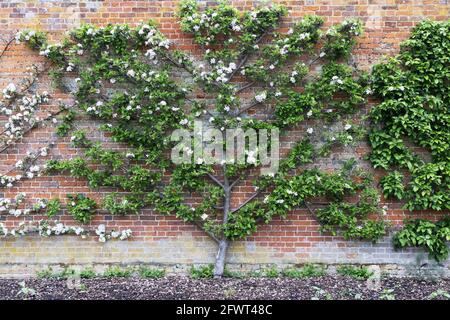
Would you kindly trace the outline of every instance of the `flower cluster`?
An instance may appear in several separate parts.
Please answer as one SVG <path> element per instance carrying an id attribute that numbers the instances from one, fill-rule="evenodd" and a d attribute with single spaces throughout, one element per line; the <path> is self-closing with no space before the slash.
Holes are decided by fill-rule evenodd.
<path id="1" fill-rule="evenodd" d="M 2 92 L 5 99 L 10 99 L 16 94 L 17 90 L 17 89 L 14 83 L 9 83 L 3 90 Z"/>
<path id="2" fill-rule="evenodd" d="M 17 228 L 10 229 L 6 227 L 4 223 L 0 223 L 0 235 L 4 237 L 9 236 L 17 237 L 20 236 L 24 236 L 31 233 L 36 233 L 43 237 L 66 235 L 74 235 L 79 236 L 85 240 L 89 234 L 90 231 L 78 226 L 70 226 L 55 220 L 56 221 L 44 220 L 40 220 L 36 222 L 20 222 Z M 99 236 L 99 242 L 104 242 L 110 239 L 118 239 L 122 241 L 130 238 L 132 234 L 130 229 L 120 231 L 113 231 L 107 232 L 104 225 L 101 225 L 93 231 Z"/>
<path id="3" fill-rule="evenodd" d="M 0 111 L 3 114 L 7 115 L 8 119 L 4 125 L 4 129 L 0 135 L 0 141 L 1 141 L 8 145 L 12 143 L 18 139 L 22 138 L 24 133 L 31 128 L 38 122 L 40 121 L 36 114 L 40 105 L 41 105 L 49 101 L 49 96 L 47 92 L 43 92 L 42 94 L 37 93 L 29 97 L 25 96 L 19 100 L 18 104 L 10 108 L 4 106 Z"/>
<path id="4" fill-rule="evenodd" d="M 8 229 L 3 223 L 0 223 L 0 235 L 4 237 L 6 237 L 9 235 L 14 237 L 23 236 L 27 234 L 36 230 L 35 226 L 34 226 L 30 223 L 20 222 L 17 228 L 12 229 Z"/>
<path id="5" fill-rule="evenodd" d="M 154 48 L 147 50 L 146 54 L 151 60 L 155 60 L 155 48 L 160 48 L 168 50 L 170 47 L 170 40 L 168 39 L 162 34 L 153 26 L 147 24 L 143 24 L 138 31 L 139 36 L 143 36 L 145 46 Z"/>
<path id="6" fill-rule="evenodd" d="M 38 231 L 39 235 L 47 237 L 50 236 L 55 235 L 74 234 L 78 236 L 85 238 L 87 233 L 82 227 L 76 226 L 69 226 L 57 221 L 51 222 L 47 220 L 41 220 L 38 224 Z"/>
<path id="7" fill-rule="evenodd" d="M 114 239 L 125 240 L 131 237 L 132 233 L 133 232 L 129 229 L 118 231 L 113 230 L 109 232 L 106 231 L 106 228 L 104 224 L 100 224 L 95 230 L 96 235 L 98 235 L 98 238 L 99 242 L 105 242 L 110 239 Z"/>

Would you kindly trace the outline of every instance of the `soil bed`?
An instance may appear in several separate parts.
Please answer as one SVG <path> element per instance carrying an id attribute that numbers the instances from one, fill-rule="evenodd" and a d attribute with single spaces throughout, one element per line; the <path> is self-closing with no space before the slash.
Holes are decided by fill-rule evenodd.
<path id="1" fill-rule="evenodd" d="M 386 278 L 381 281 L 381 285 L 374 289 L 369 287 L 365 280 L 357 280 L 349 277 L 331 276 L 298 279 L 284 278 L 254 278 L 236 279 L 232 278 L 216 279 L 199 279 L 195 280 L 185 276 L 170 276 L 159 279 L 127 278 L 105 278 L 83 279 L 79 282 L 71 280 L 45 279 L 26 279 L 24 291 L 19 284 L 24 280 L 12 279 L 0 279 L 0 299 L 90 299 L 167 299 L 171 300 L 182 299 L 287 299 L 291 300 L 304 299 L 430 299 L 446 299 L 445 295 L 450 294 L 450 279 L 427 280 L 408 278 Z M 36 293 L 22 293 L 28 289 L 33 289 Z"/>

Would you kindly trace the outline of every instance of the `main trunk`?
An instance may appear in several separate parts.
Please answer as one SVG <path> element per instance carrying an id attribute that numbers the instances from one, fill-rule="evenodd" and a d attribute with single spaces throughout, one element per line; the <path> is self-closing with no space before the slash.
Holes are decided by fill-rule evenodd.
<path id="1" fill-rule="evenodd" d="M 218 251 L 216 257 L 214 269 L 214 277 L 219 278 L 223 276 L 225 266 L 225 262 L 227 251 L 229 244 L 229 240 L 223 235 L 219 242 Z M 231 190 L 230 186 L 226 172 L 225 167 L 223 167 L 224 177 L 223 190 L 224 188 L 224 195 L 223 218 L 222 222 L 224 226 L 227 223 L 230 206 Z"/>
<path id="2" fill-rule="evenodd" d="M 215 262 L 214 271 L 214 276 L 215 278 L 219 278 L 223 276 L 225 265 L 225 260 L 229 243 L 228 239 L 223 239 L 219 241 L 219 246 Z"/>

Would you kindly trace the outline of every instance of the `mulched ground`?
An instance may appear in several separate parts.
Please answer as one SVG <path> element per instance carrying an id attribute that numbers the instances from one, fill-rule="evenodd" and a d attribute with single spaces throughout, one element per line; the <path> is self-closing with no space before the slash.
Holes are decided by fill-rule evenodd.
<path id="1" fill-rule="evenodd" d="M 397 299 L 429 299 L 433 292 L 445 292 L 450 293 L 450 279 L 428 280 L 405 278 L 386 278 L 381 281 L 381 286 L 375 290 L 368 287 L 366 281 L 340 276 L 329 276 L 314 278 L 298 279 L 282 278 L 210 279 L 203 279 L 195 280 L 185 276 L 170 276 L 160 279 L 124 278 L 107 278 L 81 279 L 81 285 L 72 281 L 52 279 L 27 279 L 25 287 L 35 291 L 34 295 L 21 293 L 20 279 L 0 279 L 0 299 L 42 299 L 46 300 L 63 299 L 165 299 L 173 300 L 182 299 L 285 299 L 291 300 L 302 299 Z M 444 295 L 440 294 L 437 299 L 445 299 Z"/>

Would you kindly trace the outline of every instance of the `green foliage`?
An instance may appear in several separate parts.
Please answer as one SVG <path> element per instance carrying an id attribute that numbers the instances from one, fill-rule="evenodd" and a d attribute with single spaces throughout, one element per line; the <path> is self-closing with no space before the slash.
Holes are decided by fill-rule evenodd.
<path id="1" fill-rule="evenodd" d="M 262 271 L 263 276 L 269 278 L 275 278 L 279 277 L 280 273 L 280 272 L 275 265 L 273 267 L 266 269 Z"/>
<path id="2" fill-rule="evenodd" d="M 384 182 L 391 187 L 395 184 L 397 192 L 387 189 L 387 195 L 406 199 L 408 210 L 445 210 L 450 208 L 450 130 L 450 97 L 448 84 L 450 75 L 448 66 L 450 57 L 450 21 L 435 22 L 431 21 L 423 21 L 415 27 L 409 39 L 401 43 L 401 53 L 396 57 L 374 67 L 372 75 L 372 90 L 383 101 L 370 111 L 370 118 L 377 128 L 369 135 L 372 151 L 369 157 L 374 167 L 389 170 L 393 167 L 407 168 L 411 175 L 411 181 L 404 192 L 400 190 L 399 181 L 394 181 L 394 175 Z M 409 146 L 411 144 L 426 149 L 431 156 L 431 160 L 426 163 L 415 154 Z"/>
<path id="3" fill-rule="evenodd" d="M 47 269 L 41 270 L 36 273 L 37 277 L 43 279 L 54 279 L 63 280 L 76 276 L 76 271 L 72 269 L 68 268 L 64 268 L 62 271 L 58 272 L 54 272 L 52 268 L 48 267 Z"/>
<path id="4" fill-rule="evenodd" d="M 44 44 L 45 46 L 47 42 L 47 35 L 44 33 L 39 31 L 31 30 L 23 30 L 19 35 L 18 40 L 26 42 L 29 47 L 36 50 L 43 48 Z"/>
<path id="5" fill-rule="evenodd" d="M 191 278 L 196 279 L 209 278 L 213 278 L 213 275 L 214 267 L 211 263 L 210 265 L 202 266 L 197 267 L 193 266 L 189 269 L 189 273 L 191 277 Z"/>
<path id="6" fill-rule="evenodd" d="M 429 252 L 430 257 L 438 261 L 444 261 L 448 256 L 449 251 L 446 242 L 450 240 L 450 217 L 447 216 L 435 223 L 422 219 L 418 219 L 405 221 L 405 223 L 402 230 L 396 233 L 394 237 L 394 244 L 396 248 L 413 247 L 422 247 Z"/>
<path id="7" fill-rule="evenodd" d="M 45 279 L 49 279 L 49 278 L 53 277 L 53 271 L 51 267 L 49 267 L 49 268 L 37 271 L 36 276 L 39 278 Z"/>
<path id="8" fill-rule="evenodd" d="M 379 297 L 380 300 L 395 300 L 395 296 L 394 291 L 393 289 L 384 289 L 381 293 Z"/>
<path id="9" fill-rule="evenodd" d="M 275 189 L 264 201 L 268 209 L 269 214 L 285 215 L 287 211 L 297 206 L 307 204 L 309 200 L 318 197 L 327 197 L 331 203 L 323 208 L 313 211 L 321 225 L 321 230 L 335 234 L 340 230 L 346 239 L 366 239 L 375 242 L 386 234 L 386 224 L 381 218 L 375 221 L 367 219 L 370 214 L 381 214 L 379 207 L 379 198 L 377 190 L 369 185 L 373 180 L 356 171 L 352 173 L 354 162 L 348 162 L 340 172 L 332 173 L 324 173 L 315 169 L 307 170 L 289 180 L 281 179 L 277 180 Z M 357 194 L 359 199 L 356 203 L 343 201 L 345 197 Z M 255 214 L 267 215 L 254 210 Z M 362 179 L 361 183 L 354 182 Z"/>
<path id="10" fill-rule="evenodd" d="M 141 208 L 145 206 L 145 202 L 142 197 L 138 197 L 133 195 L 126 195 L 120 198 L 121 200 L 117 199 L 119 198 L 115 192 L 106 196 L 103 203 L 103 207 L 109 212 L 114 215 L 139 214 Z"/>
<path id="11" fill-rule="evenodd" d="M 393 171 L 381 179 L 380 184 L 385 198 L 395 198 L 399 200 L 403 199 L 404 193 L 404 182 L 403 184 L 404 177 L 401 173 L 397 171 Z"/>
<path id="12" fill-rule="evenodd" d="M 440 299 L 450 300 L 450 293 L 442 289 L 438 289 L 430 294 L 428 298 L 431 300 Z"/>
<path id="13" fill-rule="evenodd" d="M 108 267 L 103 274 L 104 277 L 111 278 L 117 278 L 115 277 L 123 278 L 127 278 L 132 276 L 133 272 L 130 268 L 122 268 L 118 266 L 110 266 L 112 267 Z"/>
<path id="14" fill-rule="evenodd" d="M 411 170 L 416 166 L 421 164 L 421 162 L 404 144 L 403 140 L 399 138 L 395 138 L 381 131 L 373 131 L 369 137 L 372 149 L 369 159 L 375 168 L 387 169 L 391 166 L 397 166 L 410 169 Z"/>
<path id="15" fill-rule="evenodd" d="M 161 278 L 165 276 L 165 270 L 163 269 L 154 268 L 140 267 L 139 270 L 139 275 L 144 278 L 150 278 L 154 279 Z"/>
<path id="16" fill-rule="evenodd" d="M 408 185 L 408 189 L 406 193 L 408 200 L 406 207 L 410 210 L 416 209 L 423 210 L 429 209 L 440 210 L 450 209 L 450 162 L 437 162 L 433 163 L 428 163 L 413 169 L 411 173 L 412 175 L 411 179 Z"/>
<path id="17" fill-rule="evenodd" d="M 303 139 L 298 142 L 291 150 L 289 154 L 286 158 L 282 160 L 282 162 L 280 166 L 280 170 L 284 171 L 295 168 L 301 165 L 307 164 L 313 162 L 314 152 L 314 147 L 308 139 Z"/>
<path id="18" fill-rule="evenodd" d="M 292 268 L 284 269 L 282 272 L 283 276 L 290 278 L 302 278 L 317 277 L 321 277 L 326 275 L 326 272 L 324 266 L 319 266 L 311 264 L 307 264 L 300 268 Z"/>
<path id="19" fill-rule="evenodd" d="M 46 205 L 46 211 L 47 217 L 51 218 L 52 217 L 61 211 L 61 204 L 59 199 L 52 199 L 48 201 Z"/>
<path id="20" fill-rule="evenodd" d="M 275 114 L 279 120 L 278 125 L 282 127 L 299 123 L 309 117 L 319 119 L 338 120 L 341 114 L 351 114 L 357 111 L 365 102 L 365 93 L 366 87 L 364 83 L 360 83 L 360 78 L 355 79 L 352 72 L 351 68 L 346 65 L 331 62 L 323 66 L 322 74 L 316 81 L 308 83 L 302 93 L 292 90 L 288 90 L 288 99 L 277 104 Z M 346 98 L 343 99 L 333 99 L 338 95 Z"/>
<path id="21" fill-rule="evenodd" d="M 327 31 L 326 36 L 327 40 L 327 44 L 324 46 L 323 51 L 326 55 L 328 59 L 337 59 L 341 57 L 347 57 L 350 53 L 352 49 L 356 42 L 354 38 L 356 36 L 360 36 L 363 30 L 361 21 L 354 19 L 344 20 L 341 25 L 334 26 Z"/>
<path id="22" fill-rule="evenodd" d="M 19 281 L 20 289 L 17 294 L 17 296 L 22 296 L 25 300 L 29 298 L 31 296 L 36 296 L 37 292 L 36 290 L 32 288 L 27 286 L 25 281 L 21 281 L 20 283 Z"/>
<path id="23" fill-rule="evenodd" d="M 359 280 L 365 280 L 369 278 L 373 275 L 373 272 L 369 271 L 367 267 L 362 266 L 358 266 L 344 265 L 345 266 L 340 266 L 337 268 L 337 272 L 342 275 L 344 276 L 348 276 Z"/>
<path id="24" fill-rule="evenodd" d="M 232 271 L 226 268 L 225 269 L 223 275 L 224 277 L 228 278 L 232 278 L 241 279 L 245 277 L 245 273 L 244 273 L 237 271 Z"/>
<path id="25" fill-rule="evenodd" d="M 82 270 L 81 270 L 79 274 L 81 279 L 91 279 L 96 277 L 97 275 L 97 273 L 91 268 L 87 268 Z"/>
<path id="26" fill-rule="evenodd" d="M 97 205 L 95 201 L 89 198 L 82 194 L 72 195 L 67 195 L 68 199 L 67 210 L 72 215 L 74 219 L 84 224 L 88 224 L 91 220 L 96 211 Z"/>
<path id="27" fill-rule="evenodd" d="M 73 123 L 75 119 L 76 113 L 74 110 L 68 110 L 66 114 L 64 116 L 62 120 L 62 123 L 57 126 L 56 129 L 56 134 L 61 137 L 66 136 L 68 133 L 73 127 Z"/>

